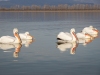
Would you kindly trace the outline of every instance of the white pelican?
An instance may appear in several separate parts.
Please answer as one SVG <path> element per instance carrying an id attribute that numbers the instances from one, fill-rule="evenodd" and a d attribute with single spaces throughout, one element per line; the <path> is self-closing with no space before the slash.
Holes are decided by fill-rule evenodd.
<path id="1" fill-rule="evenodd" d="M 100 32 L 95 28 L 92 27 L 94 26 L 88 26 L 90 27 L 86 27 L 81 31 L 84 32 L 85 32 L 91 35 L 98 34 Z"/>
<path id="2" fill-rule="evenodd" d="M 22 43 L 22 42 L 19 35 L 18 30 L 19 29 L 15 28 L 13 29 L 13 33 L 15 37 L 9 36 L 2 36 L 0 39 L 0 43 L 7 43 L 11 44 L 18 43 Z"/>
<path id="3" fill-rule="evenodd" d="M 59 43 L 58 41 L 57 46 L 57 48 L 62 52 L 64 52 L 68 49 L 70 49 L 70 54 L 75 54 L 76 49 L 78 46 L 78 44 L 76 43 L 68 43 L 70 42 L 66 43 Z"/>
<path id="4" fill-rule="evenodd" d="M 81 32 L 76 34 L 79 40 L 80 39 L 92 39 L 92 36 L 89 34 L 85 32 Z"/>
<path id="5" fill-rule="evenodd" d="M 29 32 L 24 32 L 26 33 L 20 33 L 19 35 L 21 39 L 27 39 L 32 40 L 33 38 L 34 37 L 30 35 Z"/>
<path id="6" fill-rule="evenodd" d="M 88 26 L 95 32 L 96 32 L 97 35 L 99 32 L 99 30 L 98 29 L 93 27 L 94 26 Z"/>
<path id="7" fill-rule="evenodd" d="M 73 27 L 70 31 L 70 33 L 66 32 L 60 32 L 57 36 L 58 42 L 77 42 L 78 40 L 78 39 L 75 33 L 75 29 Z"/>

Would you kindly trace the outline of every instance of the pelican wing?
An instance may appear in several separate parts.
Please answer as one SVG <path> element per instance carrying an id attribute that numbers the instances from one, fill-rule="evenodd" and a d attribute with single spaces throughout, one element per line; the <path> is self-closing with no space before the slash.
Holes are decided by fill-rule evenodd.
<path id="1" fill-rule="evenodd" d="M 19 35 L 21 39 L 26 39 L 28 37 L 24 34 L 26 33 L 20 33 Z"/>
<path id="2" fill-rule="evenodd" d="M 67 32 L 66 32 L 65 33 L 65 34 L 71 37 L 73 36 L 69 33 Z"/>
<path id="3" fill-rule="evenodd" d="M 16 38 L 9 36 L 2 36 L 0 39 L 0 43 L 13 43 L 14 42 Z"/>
<path id="4" fill-rule="evenodd" d="M 83 32 L 90 33 L 91 34 L 95 32 L 91 29 L 89 28 L 85 28 L 81 31 Z"/>
<path id="5" fill-rule="evenodd" d="M 85 38 L 85 35 L 82 33 L 78 33 L 76 34 L 78 38 Z"/>
<path id="6" fill-rule="evenodd" d="M 72 37 L 68 34 L 67 34 L 64 32 L 60 32 L 57 36 L 57 38 L 61 38 L 60 39 L 68 41 L 66 40 L 72 40 Z"/>

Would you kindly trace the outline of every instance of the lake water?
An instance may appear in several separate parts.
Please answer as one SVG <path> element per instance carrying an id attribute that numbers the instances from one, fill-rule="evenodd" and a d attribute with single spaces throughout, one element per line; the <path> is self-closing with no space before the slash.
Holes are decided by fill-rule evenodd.
<path id="1" fill-rule="evenodd" d="M 76 49 L 72 51 L 71 48 L 72 48 L 72 44 L 66 43 L 68 44 L 61 44 L 59 45 L 56 43 L 57 41 L 56 37 L 58 33 L 62 31 L 67 32 L 69 32 L 71 28 L 75 28 L 76 29 L 76 33 L 81 31 L 84 27 L 92 25 L 99 30 L 100 30 L 100 12 L 55 12 L 0 12 L 0 36 L 8 35 L 13 36 L 13 28 L 17 28 L 19 29 L 19 33 L 23 33 L 27 31 L 35 38 L 31 44 L 30 41 L 29 41 L 21 46 L 19 45 L 16 47 L 20 47 L 18 51 L 16 50 L 15 45 L 0 44 L 0 75 L 100 75 L 100 37 L 95 38 L 90 42 L 87 44 L 77 44 L 77 47 L 74 48 Z M 14 53 L 17 52 L 17 54 Z"/>

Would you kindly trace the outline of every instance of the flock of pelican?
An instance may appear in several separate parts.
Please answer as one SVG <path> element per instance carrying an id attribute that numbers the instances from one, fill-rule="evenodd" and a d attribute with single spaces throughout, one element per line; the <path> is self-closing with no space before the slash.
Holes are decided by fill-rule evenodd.
<path id="1" fill-rule="evenodd" d="M 15 28 L 13 30 L 14 37 L 12 36 L 2 36 L 0 39 L 0 43 L 13 44 L 19 44 L 20 43 L 21 45 L 22 41 L 23 40 L 28 40 L 26 39 L 32 40 L 34 38 L 28 33 L 30 32 L 20 33 L 19 35 L 18 30 L 19 29 Z"/>
<path id="2" fill-rule="evenodd" d="M 58 42 L 79 42 L 79 39 L 91 39 L 97 36 L 99 32 L 97 29 L 92 26 L 88 26 L 90 27 L 86 27 L 79 33 L 75 33 L 75 29 L 73 27 L 70 31 L 70 33 L 66 32 L 60 32 L 57 36 Z M 31 40 L 33 39 L 33 36 L 30 35 L 29 32 L 22 33 L 18 33 L 18 29 L 16 28 L 14 28 L 13 31 L 14 37 L 12 36 L 2 36 L 0 39 L 0 43 L 13 44 L 19 44 L 20 43 L 21 45 L 22 41 L 23 40 L 28 40 L 26 39 Z"/>
<path id="3" fill-rule="evenodd" d="M 85 45 L 89 43 L 95 38 L 98 36 L 99 32 L 99 30 L 98 30 L 92 26 L 87 27 L 83 28 L 81 32 L 77 33 L 75 33 L 75 29 L 73 27 L 70 31 L 70 33 L 66 32 L 60 32 L 57 36 L 57 48 L 59 48 L 62 52 L 69 48 L 71 49 L 70 52 L 70 54 L 75 54 L 75 50 L 76 50 L 78 44 L 82 44 Z"/>
<path id="4" fill-rule="evenodd" d="M 79 39 L 91 39 L 95 37 L 97 37 L 97 36 L 99 32 L 97 29 L 92 26 L 88 26 L 90 27 L 86 27 L 79 33 L 75 33 L 75 29 L 73 27 L 70 31 L 70 33 L 66 32 L 60 32 L 57 36 L 58 42 L 63 42 L 61 43 L 68 42 L 79 42 Z"/>
<path id="5" fill-rule="evenodd" d="M 33 41 L 34 37 L 29 34 L 29 32 L 22 33 L 18 33 L 18 29 L 16 28 L 14 28 L 13 31 L 14 37 L 12 36 L 2 36 L 0 39 L 0 49 L 3 49 L 4 51 L 4 52 L 8 52 L 10 51 L 5 51 L 6 50 L 13 48 L 15 48 L 15 50 L 13 54 L 14 57 L 18 57 L 18 53 L 19 53 L 23 43 L 25 46 L 26 47 L 28 47 L 30 43 L 31 44 Z"/>
<path id="6" fill-rule="evenodd" d="M 57 39 L 58 47 L 56 47 L 63 51 L 65 51 L 66 48 L 71 48 L 71 54 L 74 54 L 75 52 L 76 47 L 77 49 L 77 43 L 83 43 L 85 45 L 90 42 L 92 41 L 90 40 L 92 40 L 96 37 L 98 36 L 99 30 L 98 30 L 92 26 L 88 26 L 90 27 L 86 27 L 79 33 L 75 33 L 75 29 L 73 27 L 70 31 L 70 33 L 66 32 L 61 32 L 57 35 Z M 21 33 L 19 33 L 17 28 L 14 28 L 13 31 L 14 36 L 2 36 L 0 39 L 0 48 L 4 50 L 12 48 L 15 48 L 14 56 L 17 57 L 18 55 L 18 51 L 19 53 L 22 44 L 25 44 L 26 48 L 28 46 L 27 43 L 29 44 L 30 43 L 33 41 L 34 37 L 29 34 L 29 32 Z"/>

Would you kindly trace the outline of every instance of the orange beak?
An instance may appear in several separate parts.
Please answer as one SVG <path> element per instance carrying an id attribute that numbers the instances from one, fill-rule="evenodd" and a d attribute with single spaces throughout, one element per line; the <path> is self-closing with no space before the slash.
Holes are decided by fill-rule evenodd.
<path id="1" fill-rule="evenodd" d="M 32 36 L 29 34 L 27 35 L 33 38 L 33 36 Z"/>
<path id="2" fill-rule="evenodd" d="M 72 32 L 76 39 L 78 40 L 78 39 L 75 33 L 73 32 Z"/>
<path id="3" fill-rule="evenodd" d="M 99 32 L 99 31 L 95 29 L 91 29 L 94 30 L 92 31 Z"/>
<path id="4" fill-rule="evenodd" d="M 16 33 L 13 35 L 18 37 L 18 33 Z"/>

